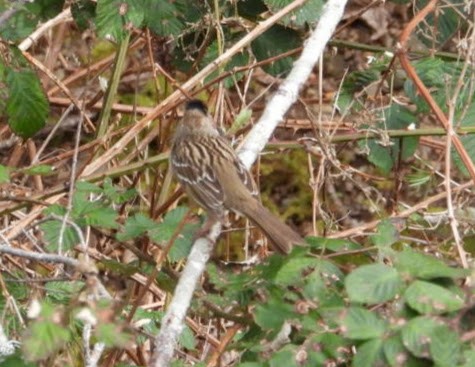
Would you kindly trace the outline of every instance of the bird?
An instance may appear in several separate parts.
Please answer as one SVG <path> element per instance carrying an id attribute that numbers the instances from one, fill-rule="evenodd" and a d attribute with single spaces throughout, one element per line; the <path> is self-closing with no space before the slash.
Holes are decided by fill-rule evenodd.
<path id="1" fill-rule="evenodd" d="M 176 127 L 170 153 L 170 163 L 172 171 L 177 180 L 184 188 L 188 196 L 207 212 L 209 221 L 223 221 L 227 210 L 242 214 L 259 227 L 269 240 L 274 250 L 282 254 L 289 254 L 294 244 L 304 244 L 303 239 L 299 234 L 287 225 L 277 216 L 264 207 L 258 199 L 258 193 L 256 185 L 250 173 L 240 160 L 230 144 L 217 128 L 213 119 L 208 112 L 206 104 L 199 99 L 187 101 L 183 117 Z"/>

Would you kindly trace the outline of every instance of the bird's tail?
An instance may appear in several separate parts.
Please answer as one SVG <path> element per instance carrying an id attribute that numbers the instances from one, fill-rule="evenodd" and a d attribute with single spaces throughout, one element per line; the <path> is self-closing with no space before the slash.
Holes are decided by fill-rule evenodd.
<path id="1" fill-rule="evenodd" d="M 303 244 L 304 242 L 301 236 L 288 226 L 282 220 L 272 213 L 256 200 L 255 201 L 255 205 L 248 205 L 240 211 L 245 215 L 261 229 L 270 241 L 276 251 L 285 254 L 290 253 L 294 244 Z"/>

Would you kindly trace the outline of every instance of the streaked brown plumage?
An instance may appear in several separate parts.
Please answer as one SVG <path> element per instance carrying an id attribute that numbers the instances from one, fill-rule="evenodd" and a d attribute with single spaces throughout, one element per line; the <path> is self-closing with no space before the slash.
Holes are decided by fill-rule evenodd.
<path id="1" fill-rule="evenodd" d="M 179 182 L 183 185 L 186 191 L 202 208 L 206 210 L 211 220 L 222 220 L 226 209 L 244 214 L 264 232 L 276 250 L 282 253 L 289 253 L 293 244 L 303 243 L 302 239 L 296 232 L 286 225 L 276 216 L 269 211 L 256 199 L 257 191 L 253 180 L 248 170 L 244 167 L 228 142 L 219 133 L 203 102 L 196 99 L 187 103 L 184 116 L 176 130 L 170 157 L 172 169 Z"/>

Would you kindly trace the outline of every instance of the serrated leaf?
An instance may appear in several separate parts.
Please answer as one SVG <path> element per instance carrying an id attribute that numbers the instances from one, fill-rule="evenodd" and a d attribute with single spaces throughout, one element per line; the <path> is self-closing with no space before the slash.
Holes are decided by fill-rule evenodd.
<path id="1" fill-rule="evenodd" d="M 249 56 L 247 52 L 241 52 L 234 55 L 221 69 L 214 72 L 209 75 L 205 80 L 205 82 L 208 82 L 219 76 L 219 75 L 223 70 L 230 71 L 237 67 L 248 65 L 249 61 Z M 200 65 L 204 68 L 205 67 L 219 56 L 218 42 L 214 40 L 207 48 L 206 53 Z M 228 77 L 223 80 L 225 88 L 231 88 L 237 81 L 241 80 L 244 75 L 244 72 L 238 72 Z M 228 42 L 230 43 L 233 41 L 232 39 Z"/>
<path id="2" fill-rule="evenodd" d="M 187 326 L 186 325 L 179 337 L 178 341 L 181 346 L 189 350 L 194 350 L 196 347 L 196 343 L 197 343 L 194 335 L 191 329 Z"/>
<path id="3" fill-rule="evenodd" d="M 432 48 L 437 48 L 441 47 L 452 39 L 461 26 L 461 24 L 465 24 L 467 14 L 464 7 L 457 7 L 457 2 L 453 0 L 449 0 L 447 4 L 447 9 L 444 9 L 443 16 L 438 16 L 431 13 L 428 14 L 424 22 L 418 23 L 417 28 L 417 33 L 426 46 Z M 422 8 L 427 5 L 427 0 L 416 0 L 415 5 L 418 9 Z M 431 32 L 435 27 L 437 28 L 437 32 Z"/>
<path id="4" fill-rule="evenodd" d="M 384 355 L 382 346 L 383 344 L 383 339 L 376 339 L 374 340 L 370 340 L 360 345 L 357 349 L 356 354 L 353 359 L 352 367 L 384 366 L 385 362 Z"/>
<path id="5" fill-rule="evenodd" d="M 410 249 L 407 249 L 397 254 L 396 259 L 396 266 L 401 273 L 407 273 L 413 277 L 423 279 L 446 278 L 451 278 L 455 279 L 464 277 L 469 275 L 470 271 L 465 269 L 449 267 L 440 260 L 428 255 L 418 253 Z"/>
<path id="6" fill-rule="evenodd" d="M 121 330 L 120 326 L 114 323 L 99 323 L 95 329 L 95 334 L 98 340 L 99 341 L 104 343 L 108 347 L 125 347 L 130 340 L 131 340 L 131 336 Z"/>
<path id="7" fill-rule="evenodd" d="M 160 225 L 154 221 L 147 216 L 141 213 L 137 213 L 132 217 L 127 218 L 125 223 L 123 232 L 116 235 L 117 239 L 120 241 L 126 241 L 140 236 L 147 232 L 147 231 L 152 230 Z"/>
<path id="8" fill-rule="evenodd" d="M 275 275 L 274 279 L 275 283 L 283 285 L 289 285 L 295 283 L 298 279 L 302 279 L 304 271 L 309 270 L 309 268 L 317 268 L 320 262 L 316 259 L 306 258 L 298 257 L 300 258 L 292 258 L 285 262 Z"/>
<path id="9" fill-rule="evenodd" d="M 363 265 L 352 272 L 345 278 L 345 287 L 351 301 L 360 303 L 375 304 L 387 301 L 394 298 L 400 289 L 402 282 L 399 274 L 394 268 L 381 264 L 371 264 L 369 265 Z"/>
<path id="10" fill-rule="evenodd" d="M 284 53 L 300 46 L 300 38 L 296 32 L 292 30 L 278 25 L 275 25 L 268 30 L 251 43 L 251 48 L 258 62 L 283 53 Z M 286 57 L 264 66 L 263 67 L 265 71 L 272 75 L 281 77 L 291 69 L 294 60 L 290 57 Z"/>
<path id="11" fill-rule="evenodd" d="M 14 12 L 10 16 L 3 20 L 0 29 L 0 36 L 6 40 L 17 41 L 26 37 L 34 31 L 40 21 L 44 21 L 54 17 L 63 9 L 64 0 L 36 0 L 33 2 L 1 2 L 1 13 L 6 10 L 4 6 L 7 4 L 9 5 L 8 9 Z"/>
<path id="12" fill-rule="evenodd" d="M 77 191 L 78 191 L 86 193 L 98 193 L 98 194 L 103 192 L 103 189 L 99 186 L 93 183 L 92 183 L 85 181 L 77 181 L 75 186 Z"/>
<path id="13" fill-rule="evenodd" d="M 62 226 L 62 222 L 57 220 L 51 220 L 40 224 L 40 228 L 44 233 L 44 239 L 47 244 L 47 249 L 51 252 L 55 252 L 59 249 L 60 233 Z M 75 230 L 70 226 L 66 224 L 63 234 L 61 247 L 63 251 L 67 251 L 71 249 L 79 243 L 79 238 Z"/>
<path id="14" fill-rule="evenodd" d="M 423 281 L 416 281 L 409 286 L 404 294 L 404 298 L 409 306 L 422 314 L 440 314 L 458 310 L 462 308 L 465 302 L 456 294 L 438 285 Z"/>
<path id="15" fill-rule="evenodd" d="M 124 189 L 113 184 L 111 178 L 104 179 L 103 187 L 103 191 L 106 196 L 112 201 L 117 204 L 122 204 L 130 200 L 131 200 L 137 196 L 137 191 L 135 188 L 124 190 Z"/>
<path id="16" fill-rule="evenodd" d="M 435 363 L 439 366 L 456 366 L 459 362 L 461 349 L 462 345 L 458 334 L 445 325 L 442 325 L 435 328 L 431 334 L 430 353 Z"/>
<path id="17" fill-rule="evenodd" d="M 145 23 L 155 34 L 166 37 L 173 36 L 177 36 L 181 33 L 185 26 L 185 22 L 181 10 L 178 8 L 176 3 L 164 0 L 145 0 L 145 7 L 147 10 L 145 13 Z M 194 4 L 190 3 L 189 6 L 194 7 Z"/>
<path id="18" fill-rule="evenodd" d="M 182 207 L 178 207 L 166 215 L 162 223 L 160 223 L 153 229 L 149 231 L 150 238 L 155 242 L 165 244 L 170 240 L 175 233 L 177 227 L 181 222 L 189 209 Z M 189 223 L 184 226 L 179 235 L 175 240 L 173 245 L 169 253 L 169 257 L 171 261 L 177 261 L 187 256 L 192 244 L 192 237 L 197 229 L 198 225 Z"/>
<path id="19" fill-rule="evenodd" d="M 60 216 L 62 216 L 66 214 L 66 208 L 58 204 L 53 204 L 43 210 L 43 214 L 46 216 L 52 214 Z"/>
<path id="20" fill-rule="evenodd" d="M 45 285 L 46 292 L 49 298 L 54 301 L 59 303 L 66 304 L 70 301 L 72 297 L 77 297 L 80 290 L 84 288 L 85 284 L 81 281 L 57 282 L 53 281 L 51 282 L 47 282 Z"/>
<path id="21" fill-rule="evenodd" d="M 83 218 L 86 225 L 94 226 L 100 228 L 114 229 L 119 227 L 117 221 L 118 213 L 114 209 L 107 207 L 100 207 L 89 211 Z"/>
<path id="22" fill-rule="evenodd" d="M 312 24 L 318 21 L 320 17 L 323 5 L 323 2 L 320 0 L 309 0 L 304 3 L 304 5 L 295 10 L 280 20 L 284 25 L 289 26 L 297 26 L 299 27 L 304 25 L 307 23 Z M 277 12 L 292 2 L 292 0 L 265 0 L 265 3 L 273 13 Z"/>
<path id="23" fill-rule="evenodd" d="M 25 70 L 16 71 L 9 69 L 7 73 L 6 83 L 9 90 L 9 96 L 6 109 L 8 118 L 8 123 L 12 130 L 18 135 L 24 138 L 28 138 L 32 136 L 44 126 L 49 110 L 48 102 L 42 88 L 39 80 L 37 76 L 33 71 L 24 69 Z"/>
<path id="24" fill-rule="evenodd" d="M 359 307 L 350 307 L 341 321 L 341 324 L 346 336 L 349 338 L 357 340 L 363 340 L 382 337 L 386 331 L 387 325 L 385 321 L 381 319 L 375 313 Z"/>
<path id="25" fill-rule="evenodd" d="M 417 357 L 424 358 L 430 357 L 429 348 L 431 337 L 434 331 L 441 323 L 429 317 L 421 316 L 423 317 L 416 317 L 403 326 L 401 333 L 402 342 L 407 349 Z"/>
<path id="26" fill-rule="evenodd" d="M 33 361 L 37 361 L 48 357 L 61 348 L 69 341 L 71 337 L 69 329 L 58 323 L 51 321 L 59 318 L 54 314 L 59 312 L 57 308 L 55 309 L 50 303 L 42 303 L 41 308 L 41 314 L 42 318 L 30 324 L 23 340 L 22 349 L 27 359 Z"/>
<path id="27" fill-rule="evenodd" d="M 295 317 L 294 311 L 291 305 L 287 304 L 283 302 L 274 300 L 271 300 L 267 303 L 258 305 L 255 310 L 254 315 L 255 322 L 262 328 L 266 330 L 270 330 L 279 331 L 285 321 L 294 317 Z"/>
<path id="28" fill-rule="evenodd" d="M 102 37 L 110 36 L 116 42 L 122 41 L 125 37 L 129 23 L 136 27 L 140 27 L 144 19 L 146 9 L 143 3 L 132 0 L 102 0 L 97 3 L 96 14 L 96 24 L 99 36 Z"/>
<path id="29" fill-rule="evenodd" d="M 0 184 L 7 183 L 11 182 L 10 181 L 10 168 L 3 165 L 0 165 Z"/>
<path id="30" fill-rule="evenodd" d="M 400 158 L 405 159 L 412 157 L 418 146 L 419 138 L 416 136 L 412 136 L 400 138 L 389 138 L 384 136 L 384 131 L 388 129 L 405 129 L 414 124 L 418 121 L 414 113 L 407 108 L 394 103 L 390 107 L 385 109 L 381 112 L 384 122 L 377 124 L 376 128 L 381 129 L 382 138 L 378 139 L 369 139 L 358 143 L 361 149 L 369 148 L 368 160 L 384 172 L 383 173 L 388 174 L 396 161 Z"/>

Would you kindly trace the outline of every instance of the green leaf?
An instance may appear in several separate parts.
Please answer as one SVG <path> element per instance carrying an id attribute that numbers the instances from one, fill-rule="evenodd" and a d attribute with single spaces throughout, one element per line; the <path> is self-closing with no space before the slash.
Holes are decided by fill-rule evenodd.
<path id="1" fill-rule="evenodd" d="M 180 8 L 180 4 L 178 4 L 174 1 L 172 2 L 164 0 L 145 0 L 144 8 L 148 10 L 145 13 L 145 24 L 157 35 L 166 37 L 173 36 L 177 36 L 181 33 L 185 26 L 185 20 Z M 197 6 L 191 2 L 187 2 L 187 5 L 193 9 Z"/>
<path id="2" fill-rule="evenodd" d="M 251 48 L 258 62 L 268 58 L 276 56 L 291 50 L 292 49 L 299 47 L 301 42 L 297 32 L 287 28 L 277 25 L 276 24 L 251 43 Z M 265 71 L 272 75 L 281 77 L 291 69 L 293 61 L 291 57 L 286 57 L 264 66 L 263 67 Z"/>
<path id="3" fill-rule="evenodd" d="M 107 198 L 108 198 L 112 201 L 117 204 L 122 204 L 127 202 L 131 200 L 137 196 L 137 190 L 134 188 L 125 190 L 118 186 L 113 184 L 111 178 L 105 178 L 103 185 L 103 191 Z"/>
<path id="4" fill-rule="evenodd" d="M 189 350 L 194 350 L 196 347 L 197 342 L 191 329 L 187 326 L 186 325 L 179 337 L 178 341 L 181 346 Z"/>
<path id="5" fill-rule="evenodd" d="M 18 351 L 14 354 L 4 358 L 3 360 L 1 356 L 0 358 L 0 366 L 3 367 L 37 367 L 37 365 L 31 362 L 28 362 L 24 360 L 22 355 Z"/>
<path id="6" fill-rule="evenodd" d="M 464 364 L 459 367 L 471 367 L 475 366 L 475 350 L 473 349 L 469 350 L 464 351 Z"/>
<path id="7" fill-rule="evenodd" d="M 85 283 L 81 281 L 57 282 L 53 281 L 45 284 L 46 293 L 50 299 L 58 303 L 67 304 L 73 297 L 77 297 L 80 291 L 85 287 Z"/>
<path id="8" fill-rule="evenodd" d="M 435 329 L 440 326 L 441 323 L 432 318 L 424 316 L 418 317 L 411 320 L 402 327 L 401 334 L 402 342 L 407 349 L 417 357 L 424 358 L 430 358 L 429 349 L 430 341 Z"/>
<path id="9" fill-rule="evenodd" d="M 304 3 L 304 5 L 295 10 L 288 15 L 281 19 L 282 23 L 287 26 L 296 26 L 300 27 L 308 23 L 312 24 L 318 21 L 320 17 L 323 5 L 323 2 L 320 0 L 309 0 Z M 293 0 L 264 0 L 265 3 L 273 13 L 275 13 L 291 3 Z"/>
<path id="10" fill-rule="evenodd" d="M 407 273 L 413 277 L 423 279 L 446 278 L 451 278 L 456 279 L 465 277 L 469 275 L 470 271 L 465 269 L 449 267 L 440 260 L 428 255 L 418 253 L 410 249 L 407 249 L 397 254 L 396 259 L 396 266 L 401 273 Z"/>
<path id="11" fill-rule="evenodd" d="M 69 330 L 62 325 L 51 320 L 60 319 L 60 317 L 54 315 L 58 310 L 54 311 L 53 306 L 45 303 L 43 303 L 41 312 L 43 318 L 30 324 L 23 340 L 22 347 L 24 354 L 28 360 L 37 361 L 48 357 L 61 348 L 70 340 L 71 336 Z"/>
<path id="12" fill-rule="evenodd" d="M 104 191 L 103 190 L 100 186 L 96 185 L 96 184 L 85 181 L 77 181 L 75 186 L 77 191 L 85 193 L 95 193 L 100 194 Z"/>
<path id="13" fill-rule="evenodd" d="M 391 367 L 406 367 L 409 359 L 411 358 L 411 356 L 406 348 L 405 348 L 399 335 L 394 335 L 384 341 L 383 348 L 385 357 Z"/>
<path id="14" fill-rule="evenodd" d="M 427 47 L 434 48 L 438 48 L 443 47 L 446 43 L 451 41 L 461 26 L 463 27 L 466 22 L 468 14 L 466 12 L 464 7 L 457 6 L 458 3 L 454 0 L 448 0 L 446 9 L 444 9 L 443 16 L 435 15 L 431 13 L 428 14 L 424 22 L 418 23 L 417 28 L 417 34 Z M 428 1 L 426 0 L 416 0 L 415 5 L 419 10 L 426 5 Z M 431 31 L 436 28 L 438 32 L 433 32 Z"/>
<path id="15" fill-rule="evenodd" d="M 464 301 L 456 294 L 438 285 L 424 281 L 416 281 L 407 288 L 404 297 L 408 305 L 420 313 L 425 314 L 441 314 L 461 309 L 464 305 Z"/>
<path id="16" fill-rule="evenodd" d="M 435 363 L 439 366 L 456 366 L 460 362 L 461 342 L 458 334 L 445 325 L 441 325 L 434 329 L 431 336 L 430 353 Z"/>
<path id="17" fill-rule="evenodd" d="M 96 14 L 96 24 L 99 36 L 102 37 L 110 36 L 116 42 L 122 41 L 125 37 L 129 23 L 136 27 L 140 27 L 144 19 L 146 9 L 143 3 L 132 0 L 102 0 L 97 3 Z"/>
<path id="18" fill-rule="evenodd" d="M 7 74 L 6 82 L 9 89 L 9 96 L 6 109 L 8 117 L 8 123 L 12 130 L 18 135 L 24 138 L 28 138 L 32 136 L 44 126 L 49 111 L 49 107 L 47 99 L 43 91 L 39 80 L 37 76 L 33 71 L 24 69 L 19 71 L 8 69 Z"/>
<path id="19" fill-rule="evenodd" d="M 378 317 L 375 313 L 359 307 L 350 307 L 341 321 L 342 326 L 346 336 L 349 338 L 357 340 L 362 340 L 382 337 L 386 331 L 387 326 L 386 322 Z"/>
<path id="20" fill-rule="evenodd" d="M 7 183 L 11 182 L 10 181 L 10 168 L 6 166 L 2 165 L 0 165 L 0 184 Z"/>
<path id="21" fill-rule="evenodd" d="M 317 259 L 307 258 L 297 257 L 299 258 L 292 258 L 285 262 L 281 268 L 278 271 L 274 278 L 275 283 L 283 285 L 290 285 L 296 282 L 300 279 L 303 279 L 304 271 L 308 271 L 310 267 L 316 268 L 319 264 Z"/>
<path id="22" fill-rule="evenodd" d="M 40 228 L 44 233 L 44 239 L 46 242 L 48 251 L 52 252 L 56 252 L 59 248 L 60 234 L 62 222 L 57 220 L 50 220 L 40 224 Z M 63 234 L 62 250 L 67 251 L 71 249 L 79 243 L 79 238 L 75 230 L 70 226 L 66 224 Z"/>
<path id="23" fill-rule="evenodd" d="M 353 359 L 352 367 L 361 367 L 378 366 L 382 366 L 386 365 L 382 346 L 383 340 L 381 339 L 377 339 L 373 340 L 370 340 L 360 345 L 357 349 L 356 354 Z"/>
<path id="24" fill-rule="evenodd" d="M 394 268 L 381 264 L 371 264 L 369 265 L 363 265 L 352 272 L 345 278 L 345 287 L 351 301 L 361 303 L 374 304 L 384 302 L 394 298 L 400 289 L 402 281 L 398 273 Z"/>
<path id="25" fill-rule="evenodd" d="M 124 227 L 123 233 L 118 233 L 116 236 L 119 241 L 125 241 L 136 238 L 142 235 L 148 231 L 155 228 L 160 225 L 154 221 L 147 216 L 141 213 L 137 213 L 132 217 L 127 218 Z"/>
<path id="26" fill-rule="evenodd" d="M 36 166 L 28 167 L 21 170 L 24 173 L 30 175 L 49 175 L 54 173 L 54 168 L 53 166 L 45 165 L 38 165 Z"/>
<path id="27" fill-rule="evenodd" d="M 76 0 L 71 6 L 71 12 L 74 20 L 80 31 L 84 31 L 89 28 L 92 28 L 96 13 L 96 3 L 90 0 Z"/>
<path id="28" fill-rule="evenodd" d="M 252 116 L 252 110 L 248 108 L 243 108 L 235 118 L 235 120 L 229 130 L 228 128 L 227 134 L 234 135 L 235 131 L 236 132 L 245 126 L 250 120 Z"/>
<path id="29" fill-rule="evenodd" d="M 108 347 L 125 347 L 131 339 L 130 335 L 122 331 L 120 327 L 115 323 L 101 323 L 96 326 L 95 330 L 95 334 L 98 340 L 104 343 Z"/>
<path id="30" fill-rule="evenodd" d="M 365 141 L 360 141 L 359 145 L 361 149 L 369 148 L 368 160 L 380 169 L 383 173 L 388 174 L 396 161 L 400 158 L 405 159 L 412 157 L 418 146 L 419 139 L 417 136 L 400 138 L 389 138 L 385 135 L 384 131 L 388 129 L 407 129 L 410 125 L 414 125 L 418 120 L 413 112 L 407 108 L 394 103 L 392 106 L 381 111 L 383 122 L 376 125 L 376 128 L 381 130 L 381 138 L 377 139 L 372 138 Z"/>
<path id="31" fill-rule="evenodd" d="M 399 240 L 399 234 L 396 228 L 390 220 L 384 219 L 378 224 L 377 229 L 377 233 L 371 236 L 371 239 L 375 246 L 384 248 L 389 247 L 393 244 Z"/>
<path id="32" fill-rule="evenodd" d="M 283 302 L 271 299 L 268 303 L 258 305 L 255 310 L 254 315 L 255 322 L 263 329 L 269 330 L 279 331 L 285 321 L 294 318 L 295 314 L 292 306 Z"/>
<path id="33" fill-rule="evenodd" d="M 35 29 L 40 21 L 44 21 L 54 17 L 63 9 L 64 0 L 36 0 L 33 2 L 9 2 L 0 2 L 0 12 L 5 12 L 5 5 L 8 4 L 8 8 L 13 11 L 13 15 L 4 21 L 0 28 L 0 36 L 6 40 L 13 41 L 18 41 L 30 35 Z"/>
<path id="34" fill-rule="evenodd" d="M 117 221 L 118 213 L 114 209 L 107 207 L 99 207 L 88 212 L 84 217 L 86 225 L 94 226 L 100 228 L 114 229 L 119 227 Z"/>
<path id="35" fill-rule="evenodd" d="M 289 345 L 278 351 L 273 353 L 269 361 L 269 367 L 279 367 L 283 366 L 290 367 L 298 367 L 296 356 L 297 351 L 296 351 L 294 346 Z"/>
<path id="36" fill-rule="evenodd" d="M 188 209 L 184 207 L 177 207 L 166 215 L 162 223 L 160 223 L 153 229 L 149 231 L 150 238 L 155 242 L 165 244 L 171 239 L 186 214 Z M 190 250 L 192 243 L 192 238 L 197 228 L 197 224 L 186 224 L 180 232 L 180 235 L 176 238 L 172 247 L 169 253 L 169 257 L 171 261 L 177 261 L 187 256 Z"/>

